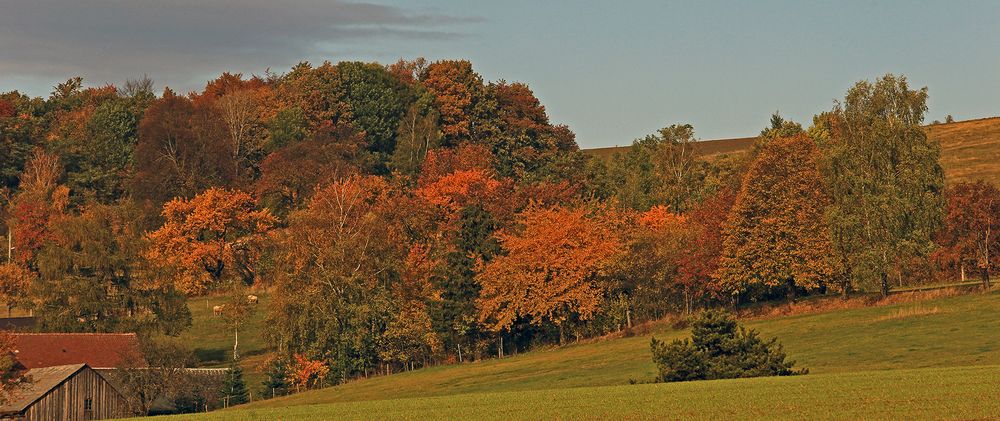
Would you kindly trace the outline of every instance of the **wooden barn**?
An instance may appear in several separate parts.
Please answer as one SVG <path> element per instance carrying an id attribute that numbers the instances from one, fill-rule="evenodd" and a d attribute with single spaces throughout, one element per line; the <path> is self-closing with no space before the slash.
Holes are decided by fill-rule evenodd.
<path id="1" fill-rule="evenodd" d="M 13 401 L 0 407 L 0 420 L 53 421 L 99 420 L 128 416 L 127 402 L 120 392 L 100 374 L 85 364 L 74 364 L 30 369 L 27 374 L 31 382 L 30 386 L 18 392 Z"/>

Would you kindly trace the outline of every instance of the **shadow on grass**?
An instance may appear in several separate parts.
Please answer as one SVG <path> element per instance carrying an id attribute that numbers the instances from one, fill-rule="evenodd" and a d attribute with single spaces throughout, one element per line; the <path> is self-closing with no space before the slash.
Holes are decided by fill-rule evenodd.
<path id="1" fill-rule="evenodd" d="M 226 359 L 227 353 L 225 349 L 216 349 L 196 348 L 193 352 L 200 364 L 213 363 L 221 363 Z"/>

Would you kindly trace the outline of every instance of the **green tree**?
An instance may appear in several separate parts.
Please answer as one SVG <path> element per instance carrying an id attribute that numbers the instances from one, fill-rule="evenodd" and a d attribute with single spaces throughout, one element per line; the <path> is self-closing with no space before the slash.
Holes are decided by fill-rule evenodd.
<path id="1" fill-rule="evenodd" d="M 249 402 L 249 392 L 243 378 L 243 369 L 235 362 L 230 364 L 225 376 L 222 386 L 221 394 L 226 401 L 228 405 L 237 405 Z"/>
<path id="2" fill-rule="evenodd" d="M 130 178 L 140 116 L 136 114 L 133 106 L 127 100 L 118 99 L 104 103 L 97 107 L 87 124 L 86 129 L 88 136 L 82 150 L 83 154 L 76 170 L 67 174 L 69 187 L 75 192 L 85 192 L 103 203 L 109 203 L 123 196 L 126 187 L 124 181 Z"/>
<path id="3" fill-rule="evenodd" d="M 37 260 L 41 277 L 34 292 L 36 310 L 40 317 L 42 327 L 56 331 L 81 332 L 158 332 L 170 335 L 177 335 L 191 324 L 191 316 L 184 296 L 174 289 L 173 285 L 158 282 L 149 269 L 143 256 L 145 242 L 141 228 L 141 211 L 128 201 L 117 205 L 94 204 L 87 207 L 81 215 L 62 218 L 52 225 L 52 238 L 39 253 Z"/>
<path id="4" fill-rule="evenodd" d="M 475 270 L 477 262 L 487 263 L 500 252 L 500 245 L 494 236 L 499 224 L 492 215 L 480 206 L 473 204 L 462 209 L 459 230 L 455 239 L 454 249 L 446 255 L 446 265 L 443 276 L 436 277 L 437 287 L 440 291 L 440 300 L 433 303 L 431 312 L 434 317 L 435 328 L 445 338 L 449 339 L 446 345 L 454 348 L 462 360 L 463 345 L 468 353 L 479 332 L 475 302 L 479 296 L 480 286 L 475 279 Z"/>
<path id="5" fill-rule="evenodd" d="M 943 202 L 944 176 L 939 163 L 940 147 L 937 141 L 928 138 L 921 125 L 926 111 L 927 89 L 911 90 L 905 77 L 889 74 L 874 82 L 861 81 L 848 91 L 844 101 L 833 110 L 835 114 L 833 136 L 825 145 L 825 168 L 833 204 L 828 215 L 835 249 L 849 269 L 852 281 L 861 288 L 879 290 L 883 296 L 888 294 L 890 273 L 907 258 L 924 255 L 933 248 L 931 237 L 940 224 Z"/>
<path id="6" fill-rule="evenodd" d="M 274 397 L 288 394 L 291 386 L 289 380 L 291 369 L 290 364 L 292 363 L 288 357 L 277 356 L 273 356 L 266 362 L 265 378 L 262 383 L 264 395 Z"/>
<path id="7" fill-rule="evenodd" d="M 363 132 L 369 151 L 373 153 L 377 172 L 385 171 L 385 163 L 392 154 L 395 147 L 399 125 L 412 100 L 410 88 L 378 63 L 343 62 L 336 65 L 344 95 L 343 101 L 350 106 L 353 126 Z"/>
<path id="8" fill-rule="evenodd" d="M 399 123 L 395 143 L 395 148 L 391 157 L 390 168 L 405 175 L 413 177 L 418 174 L 428 151 L 440 146 L 442 134 L 438 126 L 439 114 L 434 107 L 434 96 L 425 90 L 409 108 Z"/>
<path id="9" fill-rule="evenodd" d="M 794 361 L 787 361 L 782 347 L 775 338 L 768 340 L 762 340 L 754 329 L 746 329 L 739 325 L 733 316 L 723 311 L 708 311 L 701 314 L 692 325 L 692 339 L 678 339 L 668 342 L 652 339 L 651 346 L 654 361 L 658 368 L 657 381 L 665 382 L 770 376 L 782 376 L 806 374 L 808 369 L 793 370 Z"/>
<path id="10" fill-rule="evenodd" d="M 696 203 L 705 183 L 707 172 L 707 165 L 697 159 L 693 126 L 686 124 L 676 124 L 660 129 L 657 133 L 635 140 L 627 152 L 617 154 L 613 157 L 609 170 L 609 176 L 615 186 L 615 195 L 621 204 L 634 209 L 644 211 L 655 205 L 667 205 L 672 212 L 683 212 Z"/>

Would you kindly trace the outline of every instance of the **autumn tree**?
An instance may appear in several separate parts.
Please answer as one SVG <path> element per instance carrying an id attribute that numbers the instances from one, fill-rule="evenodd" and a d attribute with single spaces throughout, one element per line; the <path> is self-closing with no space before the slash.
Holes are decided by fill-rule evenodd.
<path id="1" fill-rule="evenodd" d="M 194 102 L 167 89 L 161 98 L 153 102 L 147 110 L 139 126 L 139 139 L 135 151 L 136 168 L 131 191 L 138 200 L 150 200 L 155 208 L 176 197 L 189 198 L 210 187 L 227 187 L 234 183 L 236 163 L 232 158 L 226 139 L 228 135 L 218 110 L 211 102 L 205 101 Z"/>
<path id="2" fill-rule="evenodd" d="M 34 285 L 37 277 L 34 272 L 16 263 L 9 262 L 0 264 L 0 299 L 6 303 L 8 316 L 10 318 L 12 309 L 16 306 L 28 304 L 29 292 Z"/>
<path id="3" fill-rule="evenodd" d="M 314 131 L 307 139 L 284 146 L 269 154 L 260 164 L 260 177 L 253 185 L 254 194 L 277 215 L 284 216 L 291 210 L 303 206 L 315 191 L 319 187 L 360 172 L 357 162 L 359 152 L 363 149 L 363 141 L 359 135 L 349 128 L 341 126 L 337 128 L 321 128 Z"/>
<path id="4" fill-rule="evenodd" d="M 927 90 L 911 90 L 904 76 L 887 75 L 874 82 L 861 81 L 849 90 L 843 102 L 834 109 L 837 126 L 832 132 L 836 137 L 824 145 L 826 176 L 833 202 L 828 218 L 836 252 L 841 256 L 855 284 L 860 287 L 880 291 L 883 296 L 888 295 L 890 273 L 906 258 L 926 255 L 932 248 L 931 236 L 937 231 L 940 222 L 944 176 L 939 163 L 940 147 L 936 141 L 929 139 L 921 126 L 926 111 Z"/>
<path id="5" fill-rule="evenodd" d="M 191 324 L 191 316 L 183 296 L 170 284 L 161 284 L 143 258 L 146 245 L 139 208 L 127 201 L 117 205 L 92 204 L 86 207 L 80 215 L 63 217 L 52 225 L 51 238 L 39 253 L 37 259 L 40 276 L 33 294 L 34 305 L 42 327 L 58 331 L 83 332 L 124 332 L 159 333 L 177 335 Z"/>
<path id="6" fill-rule="evenodd" d="M 289 375 L 289 383 L 295 387 L 296 391 L 308 390 L 324 383 L 330 370 L 329 366 L 323 360 L 312 360 L 301 354 L 294 354 L 294 360 Z"/>
<path id="7" fill-rule="evenodd" d="M 276 79 L 275 94 L 284 111 L 291 111 L 283 116 L 288 119 L 300 114 L 305 123 L 308 132 L 324 126 L 333 127 L 350 123 L 351 119 L 350 105 L 342 100 L 346 97 L 343 80 L 340 76 L 338 67 L 329 62 L 325 62 L 318 66 L 314 66 L 307 62 L 302 62 L 292 67 L 291 71 Z M 278 116 L 282 115 L 280 110 Z"/>
<path id="8" fill-rule="evenodd" d="M 284 293 L 274 296 L 269 319 L 270 335 L 286 352 L 302 354 L 328 361 L 338 380 L 377 367 L 378 357 L 375 346 L 396 310 L 393 306 L 391 282 L 395 269 L 401 266 L 406 249 L 403 245 L 395 211 L 400 210 L 393 205 L 391 188 L 383 178 L 371 176 L 352 176 L 322 187 L 315 193 L 306 208 L 292 212 L 289 216 L 288 228 L 277 236 L 280 252 L 277 258 L 277 288 Z"/>
<path id="9" fill-rule="evenodd" d="M 990 288 L 990 272 L 1000 259 L 1000 189 L 993 185 L 982 181 L 959 183 L 945 190 L 946 203 L 943 227 L 936 237 L 941 249 L 935 253 L 959 265 L 963 272 L 966 263 L 972 263 L 981 271 L 984 288 Z"/>
<path id="10" fill-rule="evenodd" d="M 115 383 L 124 397 L 129 409 L 133 414 L 148 415 L 155 402 L 172 397 L 187 383 L 192 380 L 185 369 L 193 363 L 195 358 L 191 351 L 177 341 L 172 341 L 140 339 L 139 351 L 120 356 L 120 365 L 114 371 L 105 372 Z"/>
<path id="11" fill-rule="evenodd" d="M 564 326 L 572 318 L 587 320 L 597 311 L 604 297 L 604 287 L 597 282 L 597 275 L 608 267 L 615 255 L 621 251 L 621 244 L 616 235 L 598 215 L 590 215 L 587 208 L 570 209 L 559 206 L 548 208 L 531 206 L 518 217 L 523 229 L 503 232 L 498 235 L 504 253 L 483 266 L 476 277 L 482 287 L 481 295 L 477 303 L 480 321 L 493 330 L 499 332 L 509 328 L 518 319 L 528 319 L 532 324 L 552 323 L 560 327 L 560 343 L 564 343 Z"/>
<path id="12" fill-rule="evenodd" d="M 239 172 L 247 170 L 254 171 L 257 161 L 263 156 L 267 143 L 267 131 L 264 122 L 271 118 L 272 110 L 268 102 L 272 100 L 272 94 L 269 88 L 265 86 L 247 88 L 231 91 L 218 98 L 215 103 L 228 135 L 230 153 L 235 164 L 236 173 L 233 178 L 239 179 L 244 176 Z"/>
<path id="13" fill-rule="evenodd" d="M 175 199 L 163 206 L 164 225 L 149 235 L 150 245 L 146 255 L 179 289 L 187 294 L 202 294 L 216 287 L 223 286 L 225 281 L 234 281 L 251 286 L 255 281 L 257 273 L 257 264 L 267 232 L 275 224 L 275 218 L 266 210 L 258 210 L 249 194 L 238 191 L 211 188 L 191 199 Z"/>
<path id="14" fill-rule="evenodd" d="M 685 289 L 686 309 L 691 310 L 696 302 L 716 298 L 725 291 L 716 281 L 714 276 L 718 268 L 723 248 L 723 230 L 736 197 L 736 191 L 725 188 L 706 198 L 687 213 L 688 232 L 677 260 L 677 271 L 675 283 Z"/>
<path id="15" fill-rule="evenodd" d="M 14 196 L 10 205 L 8 225 L 14 251 L 14 259 L 19 263 L 33 268 L 36 253 L 50 237 L 50 224 L 65 214 L 69 203 L 69 189 L 58 183 L 64 170 L 57 156 L 36 148 L 31 158 L 20 178 L 20 189 Z"/>
<path id="16" fill-rule="evenodd" d="M 4 331 L 0 331 L 0 405 L 3 405 L 18 397 L 21 389 L 30 385 L 30 379 L 24 376 L 24 370 L 17 366 L 17 361 L 15 358 L 15 345 L 13 335 Z"/>
<path id="17" fill-rule="evenodd" d="M 576 150 L 575 137 L 565 126 L 552 126 L 544 107 L 525 83 L 509 83 L 503 80 L 488 85 L 488 89 L 496 100 L 497 110 L 498 132 L 485 140 L 490 147 L 497 160 L 497 170 L 501 175 L 523 179 L 538 171 L 556 157 L 561 152 Z"/>
<path id="18" fill-rule="evenodd" d="M 633 327 L 633 321 L 657 319 L 670 310 L 676 304 L 672 292 L 672 283 L 675 277 L 676 267 L 675 251 L 684 231 L 683 217 L 670 213 L 665 207 L 657 206 L 643 213 L 628 209 L 615 209 L 608 217 L 615 222 L 613 229 L 620 236 L 624 251 L 617 255 L 602 278 L 607 290 L 607 298 L 604 311 L 610 327 L 616 330 Z"/>
<path id="19" fill-rule="evenodd" d="M 443 144 L 453 146 L 465 141 L 482 141 L 496 132 L 496 100 L 492 97 L 484 84 L 481 76 L 474 71 L 470 62 L 463 60 L 443 60 L 429 64 L 421 76 L 421 83 L 435 96 L 435 104 L 439 114 L 439 125 L 444 137 Z"/>
<path id="20" fill-rule="evenodd" d="M 725 225 L 722 255 L 716 275 L 727 292 L 735 296 L 752 290 L 763 291 L 784 287 L 790 301 L 794 300 L 797 289 L 816 289 L 833 273 L 829 232 L 823 218 L 826 207 L 830 202 L 817 167 L 818 151 L 813 141 L 804 135 L 772 140 L 762 150 L 751 165 Z"/>

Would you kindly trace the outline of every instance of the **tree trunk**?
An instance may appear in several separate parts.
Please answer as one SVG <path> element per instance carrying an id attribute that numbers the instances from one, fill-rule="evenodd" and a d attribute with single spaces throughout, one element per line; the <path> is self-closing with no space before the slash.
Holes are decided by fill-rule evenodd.
<path id="1" fill-rule="evenodd" d="M 462 354 L 461 345 L 460 343 L 456 343 L 457 345 L 458 354 L 460 365 L 463 361 L 463 357 Z"/>
<path id="2" fill-rule="evenodd" d="M 233 355 L 234 361 L 239 359 L 238 358 L 238 354 L 237 350 L 238 346 L 238 327 L 234 329 L 234 340 Z"/>
<path id="3" fill-rule="evenodd" d="M 503 357 L 503 350 L 504 352 L 503 343 L 503 335 L 501 331 L 498 336 L 499 336 L 498 357 L 498 358 L 502 359 Z"/>
<path id="4" fill-rule="evenodd" d="M 794 279 L 790 278 L 786 281 L 787 289 L 787 300 L 788 304 L 793 304 L 796 300 L 796 290 L 795 286 Z"/>
<path id="5" fill-rule="evenodd" d="M 988 267 L 984 267 L 983 269 L 982 267 L 982 277 L 983 285 L 986 290 L 990 289 L 990 280 L 989 269 Z"/>
<path id="6" fill-rule="evenodd" d="M 881 285 L 880 287 L 881 297 L 884 298 L 888 297 L 889 293 L 889 287 L 888 274 L 882 271 L 881 275 Z"/>
<path id="7" fill-rule="evenodd" d="M 633 326 L 632 327 L 631 310 L 631 305 L 629 305 L 626 309 L 626 317 L 627 327 L 631 329 Z"/>
<path id="8" fill-rule="evenodd" d="M 960 263 L 960 278 L 963 283 L 966 281 L 966 277 L 964 265 L 964 262 Z"/>
<path id="9" fill-rule="evenodd" d="M 683 293 L 684 306 L 685 308 L 684 315 L 690 315 L 692 311 L 691 294 L 688 288 L 684 288 Z"/>
<path id="10" fill-rule="evenodd" d="M 559 325 L 559 345 L 563 347 L 564 341 L 564 327 L 561 322 Z"/>

